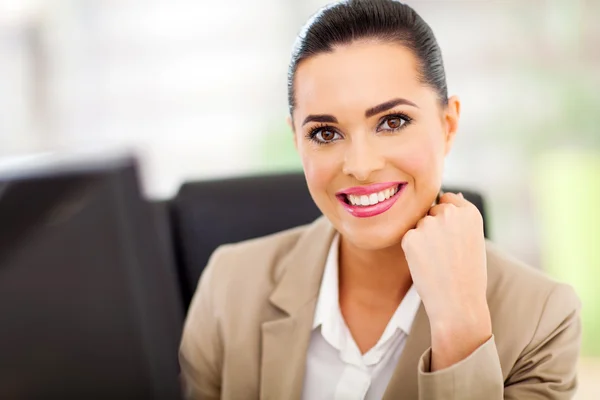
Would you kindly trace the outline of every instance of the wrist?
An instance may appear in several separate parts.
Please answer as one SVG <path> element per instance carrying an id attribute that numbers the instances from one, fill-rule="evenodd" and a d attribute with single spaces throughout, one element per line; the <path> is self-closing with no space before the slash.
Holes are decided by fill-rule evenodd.
<path id="1" fill-rule="evenodd" d="M 457 307 L 457 311 L 453 312 L 447 309 L 446 312 L 429 316 L 432 335 L 438 333 L 444 336 L 451 334 L 463 334 L 473 330 L 489 330 L 491 333 L 491 317 L 487 303 L 474 307 Z"/>
<path id="2" fill-rule="evenodd" d="M 441 370 L 457 363 L 466 358 L 491 338 L 492 334 L 491 318 L 487 306 L 483 310 L 476 312 L 463 312 L 458 315 L 448 315 L 447 318 L 430 320 L 431 329 L 432 349 L 431 371 Z"/>

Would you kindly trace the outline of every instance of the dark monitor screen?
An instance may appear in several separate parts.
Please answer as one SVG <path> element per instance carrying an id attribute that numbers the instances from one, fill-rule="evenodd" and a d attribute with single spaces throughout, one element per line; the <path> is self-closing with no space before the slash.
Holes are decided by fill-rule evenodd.
<path id="1" fill-rule="evenodd" d="M 94 167 L 47 170 L 0 176 L 0 399 L 176 399 L 180 397 L 178 377 L 177 351 L 183 318 L 176 274 L 161 252 L 161 239 L 147 201 L 140 194 L 135 166 L 129 162 L 116 162 Z"/>

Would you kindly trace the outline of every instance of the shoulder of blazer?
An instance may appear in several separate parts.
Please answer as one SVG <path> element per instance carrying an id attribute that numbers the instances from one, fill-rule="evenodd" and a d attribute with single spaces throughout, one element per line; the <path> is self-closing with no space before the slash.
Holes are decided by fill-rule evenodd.
<path id="1" fill-rule="evenodd" d="M 568 285 L 557 281 L 539 269 L 530 266 L 508 255 L 488 240 L 486 244 L 487 250 L 488 284 L 487 293 L 488 303 L 495 328 L 502 337 L 501 331 L 505 329 L 509 331 L 518 332 L 524 338 L 528 336 L 530 340 L 535 334 L 540 320 L 546 312 L 567 314 L 571 311 L 579 310 L 580 303 L 575 291 Z M 562 303 L 563 310 L 547 310 L 547 304 L 551 296 Z"/>
<path id="2" fill-rule="evenodd" d="M 298 257 L 298 250 L 300 246 L 312 245 L 314 235 L 318 237 L 328 235 L 333 229 L 326 217 L 320 217 L 310 224 L 289 229 L 265 236 L 236 243 L 219 246 L 213 253 L 203 274 L 211 274 L 210 279 L 214 294 L 220 297 L 218 293 L 227 293 L 239 297 L 251 286 L 255 292 L 271 293 L 281 279 L 290 263 L 286 261 L 291 257 Z"/>
<path id="3" fill-rule="evenodd" d="M 515 297 L 522 299 L 529 296 L 541 296 L 545 298 L 549 292 L 553 290 L 559 283 L 541 270 L 533 267 L 509 255 L 492 242 L 486 241 L 488 277 L 488 298 L 493 300 L 502 293 L 506 293 L 521 294 Z"/>

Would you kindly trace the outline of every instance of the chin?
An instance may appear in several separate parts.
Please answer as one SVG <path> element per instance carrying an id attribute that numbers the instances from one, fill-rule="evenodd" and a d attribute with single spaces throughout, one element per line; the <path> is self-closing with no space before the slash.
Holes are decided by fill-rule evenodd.
<path id="1" fill-rule="evenodd" d="M 337 228 L 338 232 L 350 243 L 355 247 L 364 250 L 380 250 L 395 246 L 401 243 L 402 239 L 408 228 L 403 229 L 402 224 L 393 224 L 392 220 L 386 220 L 376 224 L 368 224 L 371 226 L 365 226 L 361 224 L 351 224 L 355 226 L 349 226 L 350 224 L 342 222 Z"/>

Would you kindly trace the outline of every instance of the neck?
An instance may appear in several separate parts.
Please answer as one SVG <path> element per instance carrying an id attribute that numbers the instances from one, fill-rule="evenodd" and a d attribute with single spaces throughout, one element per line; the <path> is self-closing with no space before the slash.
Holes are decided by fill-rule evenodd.
<path id="1" fill-rule="evenodd" d="M 366 250 L 357 248 L 340 236 L 339 261 L 339 277 L 340 293 L 352 293 L 353 297 L 360 299 L 365 303 L 369 303 L 373 305 L 394 303 L 399 304 L 412 284 L 412 280 L 406 259 L 400 243 L 388 248 L 375 250 Z"/>

